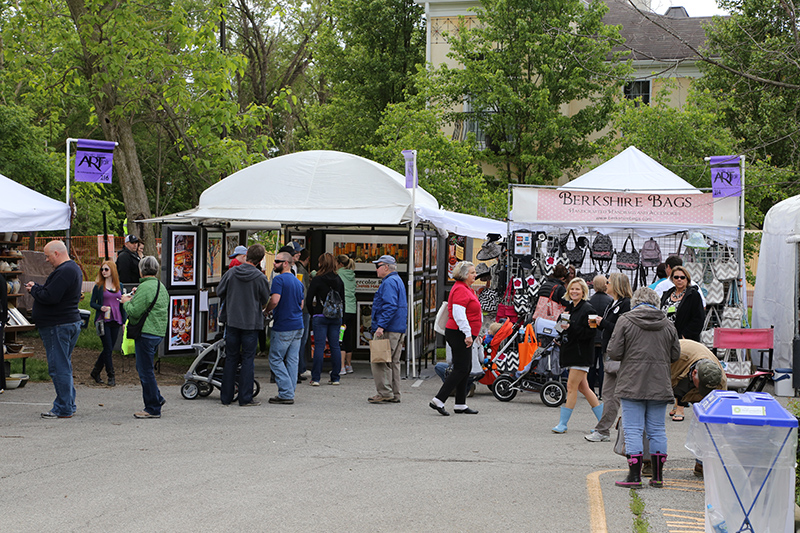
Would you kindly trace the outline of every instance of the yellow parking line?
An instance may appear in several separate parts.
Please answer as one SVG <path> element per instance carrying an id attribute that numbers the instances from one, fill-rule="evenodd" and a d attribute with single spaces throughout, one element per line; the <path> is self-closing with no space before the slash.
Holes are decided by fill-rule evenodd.
<path id="1" fill-rule="evenodd" d="M 610 469 L 590 473 L 587 477 L 587 487 L 589 503 L 591 533 L 608 533 L 601 485 L 600 484 L 600 476 L 606 473 L 628 471 L 625 469 Z"/>
<path id="2" fill-rule="evenodd" d="M 703 512 L 678 509 L 662 508 L 662 514 L 665 518 L 669 533 L 693 533 L 705 531 L 705 520 Z M 671 520 L 667 517 L 674 518 Z"/>

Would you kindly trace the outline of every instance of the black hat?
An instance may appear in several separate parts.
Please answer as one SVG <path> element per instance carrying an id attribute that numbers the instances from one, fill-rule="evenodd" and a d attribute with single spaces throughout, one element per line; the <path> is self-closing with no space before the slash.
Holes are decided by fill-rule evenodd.
<path id="1" fill-rule="evenodd" d="M 476 278 L 489 277 L 491 274 L 489 266 L 484 263 L 478 263 L 475 267 L 476 274 Z"/>

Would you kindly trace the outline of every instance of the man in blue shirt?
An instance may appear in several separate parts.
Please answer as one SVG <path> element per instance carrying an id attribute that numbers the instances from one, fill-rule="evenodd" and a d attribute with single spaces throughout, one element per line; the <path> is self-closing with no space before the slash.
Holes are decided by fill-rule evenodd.
<path id="1" fill-rule="evenodd" d="M 55 240 L 49 242 L 44 248 L 45 259 L 55 268 L 42 286 L 31 281 L 26 286 L 34 301 L 32 317 L 37 326 L 45 348 L 49 372 L 57 395 L 51 410 L 41 414 L 42 418 L 71 418 L 76 410 L 73 376 L 71 357 L 81 329 L 81 320 L 78 307 L 81 296 L 83 277 L 82 272 L 75 262 L 70 259 L 65 244 L 61 241 Z"/>
<path id="2" fill-rule="evenodd" d="M 269 359 L 271 371 L 275 374 L 275 379 L 278 386 L 278 395 L 269 399 L 269 403 L 278 404 L 293 404 L 298 372 L 299 351 L 304 328 L 302 311 L 304 299 L 303 284 L 292 273 L 292 256 L 286 252 L 279 252 L 275 258 L 273 270 L 275 274 L 272 281 L 271 296 L 266 311 L 273 313 L 273 324 L 271 330 Z"/>
<path id="3" fill-rule="evenodd" d="M 403 282 L 396 270 L 397 264 L 396 259 L 390 255 L 383 255 L 378 260 L 373 262 L 376 266 L 377 275 L 382 280 L 373 300 L 371 326 L 376 339 L 387 338 L 390 342 L 392 353 L 392 363 L 371 363 L 371 368 L 377 392 L 375 396 L 368 398 L 369 403 L 400 403 L 400 357 L 402 352 L 407 323 L 407 300 L 405 287 Z"/>

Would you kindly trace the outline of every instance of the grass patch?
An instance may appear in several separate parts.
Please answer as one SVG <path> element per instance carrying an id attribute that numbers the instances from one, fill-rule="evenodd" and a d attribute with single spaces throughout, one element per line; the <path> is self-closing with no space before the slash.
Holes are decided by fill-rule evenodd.
<path id="1" fill-rule="evenodd" d="M 50 381 L 48 370 L 47 362 L 45 361 L 32 358 L 27 358 L 25 366 L 25 371 L 23 372 L 21 359 L 14 359 L 10 360 L 10 373 L 24 373 L 30 376 L 30 381 Z"/>
<path id="2" fill-rule="evenodd" d="M 636 490 L 630 489 L 631 502 L 630 503 L 630 509 L 634 515 L 633 528 L 634 533 L 647 533 L 649 530 L 649 524 L 647 519 L 644 515 L 645 506 L 644 502 L 640 497 Z"/>

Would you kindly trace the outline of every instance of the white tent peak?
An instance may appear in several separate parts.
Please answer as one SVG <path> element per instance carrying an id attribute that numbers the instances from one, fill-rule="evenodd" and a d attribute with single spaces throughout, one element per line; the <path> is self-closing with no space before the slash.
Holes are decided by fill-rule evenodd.
<path id="1" fill-rule="evenodd" d="M 652 192 L 664 194 L 698 194 L 702 192 L 635 147 L 630 146 L 614 157 L 590 171 L 564 185 L 559 189 L 574 190 L 600 190 L 634 192 Z"/>
<path id="2" fill-rule="evenodd" d="M 405 177 L 388 167 L 353 154 L 323 150 L 292 153 L 258 163 L 238 171 L 207 189 L 201 195 L 197 208 L 170 216 L 152 220 L 175 222 L 181 219 L 245 221 L 254 222 L 267 221 L 284 224 L 369 225 L 396 225 L 413 221 L 412 190 L 405 188 Z M 417 187 L 415 205 L 438 210 L 438 201 L 424 189 Z"/>
<path id="3" fill-rule="evenodd" d="M 48 197 L 29 188 L 7 177 L 0 174 L 0 188 L 2 188 L 4 199 L 0 213 L 0 231 L 56 231 L 70 228 L 70 209 L 67 204 Z"/>

